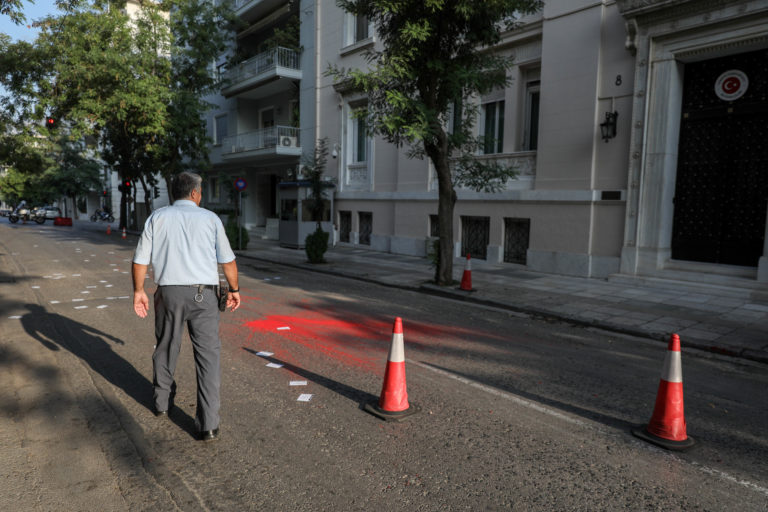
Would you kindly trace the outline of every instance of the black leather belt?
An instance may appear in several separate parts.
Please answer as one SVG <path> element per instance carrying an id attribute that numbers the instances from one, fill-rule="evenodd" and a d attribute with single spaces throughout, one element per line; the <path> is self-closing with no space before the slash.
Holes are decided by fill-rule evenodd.
<path id="1" fill-rule="evenodd" d="M 215 291 L 218 287 L 217 285 L 201 285 L 196 284 L 192 285 L 182 285 L 184 286 L 193 288 L 197 288 L 201 290 L 204 289 L 210 289 Z"/>

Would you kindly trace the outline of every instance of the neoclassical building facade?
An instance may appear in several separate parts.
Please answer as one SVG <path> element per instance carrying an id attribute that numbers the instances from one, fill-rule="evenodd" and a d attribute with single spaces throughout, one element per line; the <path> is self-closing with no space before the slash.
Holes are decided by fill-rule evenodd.
<path id="1" fill-rule="evenodd" d="M 768 281 L 768 252 L 766 232 L 767 164 L 768 0 L 547 0 L 541 12 L 523 19 L 522 27 L 506 33 L 495 50 L 515 59 L 508 86 L 478 98 L 477 134 L 494 138 L 476 157 L 515 166 L 518 176 L 501 192 L 490 194 L 458 189 L 454 223 L 455 253 L 540 271 L 586 277 L 626 276 L 707 281 L 728 286 L 757 286 Z M 223 176 L 245 176 L 254 187 L 244 204 L 249 226 L 258 234 L 282 217 L 281 183 L 299 178 L 301 156 L 311 155 L 314 140 L 327 138 L 330 152 L 326 173 L 335 183 L 332 220 L 335 242 L 395 253 L 426 256 L 436 228 L 437 196 L 435 173 L 428 160 L 408 159 L 406 152 L 370 135 L 351 113 L 366 106 L 366 98 L 341 86 L 325 73 L 329 65 L 344 68 L 365 66 L 364 51 L 379 44 L 373 25 L 340 9 L 333 0 L 270 1 L 242 0 L 237 6 L 250 24 L 237 35 L 235 48 L 253 53 L 237 70 L 223 70 L 232 77 L 208 122 L 216 145 L 213 163 Z M 295 13 L 300 24 L 300 57 L 259 49 L 274 24 L 286 20 Z M 247 64 L 265 59 L 277 65 L 248 73 Z"/>

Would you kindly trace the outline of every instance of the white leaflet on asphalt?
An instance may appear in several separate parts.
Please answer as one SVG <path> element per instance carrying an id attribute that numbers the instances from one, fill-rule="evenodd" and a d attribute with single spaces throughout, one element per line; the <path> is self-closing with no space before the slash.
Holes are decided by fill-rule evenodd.
<path id="1" fill-rule="evenodd" d="M 109 251 L 108 254 L 114 254 L 114 252 L 113 251 Z"/>
<path id="2" fill-rule="evenodd" d="M 290 327 L 288 326 L 284 326 L 280 327 L 277 327 L 277 330 L 290 330 Z"/>
<path id="3" fill-rule="evenodd" d="M 113 269 L 114 272 L 119 272 L 119 269 Z"/>
<path id="4" fill-rule="evenodd" d="M 110 266 L 116 266 L 118 265 L 114 263 L 110 263 Z"/>
<path id="5" fill-rule="evenodd" d="M 113 286 L 112 284 L 108 284 L 104 286 L 107 288 L 113 287 Z"/>
<path id="6" fill-rule="evenodd" d="M 49 279 L 53 276 L 49 275 L 46 275 L 48 276 L 43 276 L 43 278 L 48 279 Z"/>
<path id="7" fill-rule="evenodd" d="M 106 297 L 106 300 L 113 300 L 117 297 Z"/>
<path id="8" fill-rule="evenodd" d="M 58 304 L 61 302 L 57 300 L 51 300 L 50 303 L 53 304 Z"/>
<path id="9" fill-rule="evenodd" d="M 7 318 L 12 319 L 20 319 L 21 317 L 21 315 L 13 315 L 15 316 L 10 316 Z"/>
<path id="10" fill-rule="evenodd" d="M 81 302 L 85 300 L 86 299 L 80 298 L 76 298 L 71 300 L 73 301 L 71 302 Z"/>
<path id="11" fill-rule="evenodd" d="M 108 305 L 101 305 L 97 306 L 97 309 L 103 309 L 108 307 Z"/>
<path id="12" fill-rule="evenodd" d="M 130 272 L 126 271 L 123 271 L 122 274 L 127 274 Z"/>
<path id="13" fill-rule="evenodd" d="M 90 291 L 81 291 L 81 294 L 90 294 Z"/>
<path id="14" fill-rule="evenodd" d="M 32 289 L 40 289 L 40 286 L 31 286 Z"/>
<path id="15" fill-rule="evenodd" d="M 77 306 L 73 308 L 75 309 L 85 309 L 89 307 L 85 305 L 81 306 Z"/>
<path id="16" fill-rule="evenodd" d="M 118 299 L 127 299 L 130 297 L 128 296 L 122 296 L 118 297 Z"/>
<path id="17" fill-rule="evenodd" d="M 290 381 L 289 385 L 292 386 L 305 386 L 309 383 L 305 380 L 297 380 L 295 381 Z"/>
<path id="18" fill-rule="evenodd" d="M 95 285 L 89 285 L 91 286 L 86 286 L 87 289 L 91 289 L 96 288 L 98 287 Z"/>
<path id="19" fill-rule="evenodd" d="M 89 262 L 91 260 L 86 259 L 82 260 L 85 262 Z"/>
<path id="20" fill-rule="evenodd" d="M 283 367 L 283 364 L 273 363 L 271 362 L 266 365 L 266 366 L 272 368 L 279 368 Z"/>
<path id="21" fill-rule="evenodd" d="M 258 354 L 256 355 L 264 357 L 269 357 L 273 355 L 273 353 L 272 352 L 264 351 L 260 351 L 256 353 Z"/>
<path id="22" fill-rule="evenodd" d="M 78 273 L 79 274 L 72 274 L 72 277 L 79 277 L 82 275 Z"/>
<path id="23" fill-rule="evenodd" d="M 101 280 L 98 282 L 102 283 L 106 283 L 109 281 Z"/>
<path id="24" fill-rule="evenodd" d="M 297 401 L 305 402 L 309 402 L 312 399 L 313 395 L 311 394 L 302 394 L 298 397 Z"/>

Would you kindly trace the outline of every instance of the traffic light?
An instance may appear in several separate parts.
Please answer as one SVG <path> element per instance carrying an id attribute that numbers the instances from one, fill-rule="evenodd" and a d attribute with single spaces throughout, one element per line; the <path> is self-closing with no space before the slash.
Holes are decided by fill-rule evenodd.
<path id="1" fill-rule="evenodd" d="M 132 184 L 130 180 L 125 180 L 123 183 L 123 188 L 126 194 L 130 196 L 131 194 L 132 188 Z"/>
<path id="2" fill-rule="evenodd" d="M 56 127 L 56 120 L 52 117 L 47 117 L 45 123 L 46 127 L 50 130 Z"/>

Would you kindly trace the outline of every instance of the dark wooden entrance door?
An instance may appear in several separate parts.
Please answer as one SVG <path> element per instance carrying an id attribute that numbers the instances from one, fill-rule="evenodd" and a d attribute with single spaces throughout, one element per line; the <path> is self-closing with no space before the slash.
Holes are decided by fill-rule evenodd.
<path id="1" fill-rule="evenodd" d="M 672 259 L 756 267 L 763 250 L 766 221 L 766 202 L 768 198 L 768 49 L 686 65 L 675 196 L 672 242 Z M 723 99 L 716 94 L 715 87 L 722 74 L 732 70 L 740 71 L 748 80 L 747 92 L 735 99 Z"/>

